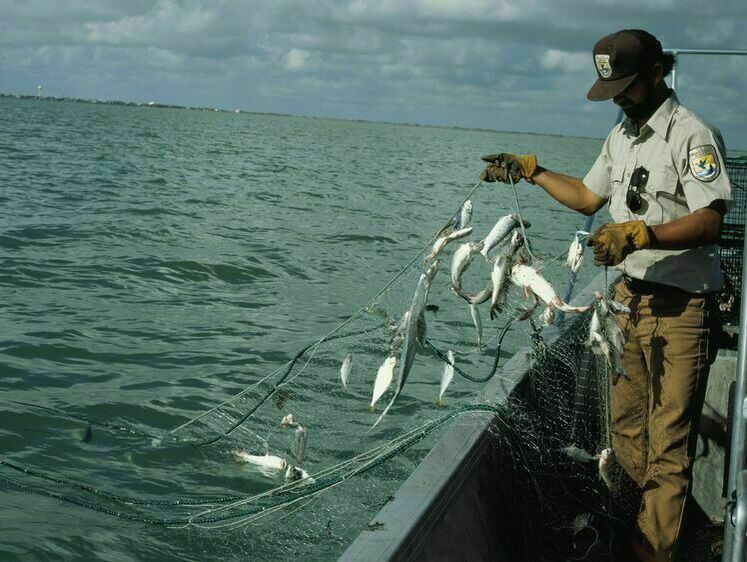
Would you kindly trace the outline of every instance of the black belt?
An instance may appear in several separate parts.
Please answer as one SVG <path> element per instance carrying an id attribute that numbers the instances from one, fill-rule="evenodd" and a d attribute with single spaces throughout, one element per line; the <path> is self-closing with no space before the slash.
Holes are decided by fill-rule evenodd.
<path id="1" fill-rule="evenodd" d="M 677 287 L 660 283 L 642 280 L 623 275 L 622 279 L 628 289 L 633 293 L 646 294 L 673 294 L 694 295 L 694 294 Z"/>

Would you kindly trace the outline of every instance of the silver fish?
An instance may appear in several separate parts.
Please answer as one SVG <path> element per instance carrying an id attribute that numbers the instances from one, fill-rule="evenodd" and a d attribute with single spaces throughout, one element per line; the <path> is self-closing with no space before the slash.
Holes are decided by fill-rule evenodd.
<path id="1" fill-rule="evenodd" d="M 430 260 L 436 258 L 450 242 L 467 236 L 472 233 L 473 229 L 472 227 L 468 227 L 449 233 L 438 238 L 433 245 L 429 254 L 425 259 Z"/>
<path id="2" fill-rule="evenodd" d="M 395 393 L 388 405 L 374 424 L 371 430 L 381 421 L 393 404 L 404 386 L 415 358 L 417 346 L 417 328 L 418 320 L 424 313 L 431 283 L 441 265 L 438 260 L 431 265 L 427 271 L 420 276 L 409 311 L 404 341 L 400 357 L 400 364 L 397 376 Z"/>
<path id="3" fill-rule="evenodd" d="M 592 462 L 597 460 L 597 456 L 593 455 L 582 449 L 574 445 L 570 445 L 559 450 L 562 452 L 570 459 L 576 462 L 586 463 L 587 462 Z"/>
<path id="4" fill-rule="evenodd" d="M 583 231 L 578 231 L 574 236 L 573 240 L 569 248 L 566 263 L 573 273 L 575 273 L 579 270 L 584 258 L 584 248 L 581 242 L 581 236 L 590 234 Z"/>
<path id="5" fill-rule="evenodd" d="M 482 350 L 482 342 L 483 328 L 480 313 L 475 304 L 470 304 L 470 310 L 474 325 L 476 329 L 477 335 L 477 346 L 478 350 Z"/>
<path id="6" fill-rule="evenodd" d="M 572 272 L 576 273 L 579 270 L 584 258 L 583 253 L 583 247 L 578 238 L 574 237 L 569 249 L 566 263 Z"/>
<path id="7" fill-rule="evenodd" d="M 264 455 L 252 455 L 243 449 L 239 449 L 234 452 L 234 457 L 237 462 L 250 464 L 257 467 L 260 473 L 269 478 L 274 478 L 286 470 L 288 464 L 285 459 L 267 453 Z"/>
<path id="8" fill-rule="evenodd" d="M 587 346 L 591 347 L 598 343 L 600 343 L 604 340 L 602 332 L 601 322 L 596 308 L 592 313 L 591 319 L 590 319 L 588 336 L 586 344 Z"/>
<path id="9" fill-rule="evenodd" d="M 436 402 L 437 407 L 441 407 L 443 404 L 443 397 L 446 390 L 453 378 L 455 358 L 453 350 L 448 350 L 447 355 L 449 361 L 445 363 L 440 386 L 439 396 Z"/>
<path id="10" fill-rule="evenodd" d="M 508 273 L 510 261 L 509 256 L 502 254 L 495 259 L 491 273 L 492 286 L 492 290 L 490 306 L 490 313 L 491 319 L 494 318 L 494 311 L 499 311 L 502 306 L 501 297 L 506 287 L 506 281 L 508 277 Z"/>
<path id="11" fill-rule="evenodd" d="M 519 230 L 514 230 L 508 243 L 503 252 L 512 257 L 516 254 L 517 251 L 525 242 L 523 235 Z"/>
<path id="12" fill-rule="evenodd" d="M 463 244 L 459 247 L 452 257 L 451 276 L 452 287 L 457 294 L 461 294 L 461 276 L 477 254 L 483 249 L 483 241 L 472 241 Z"/>
<path id="13" fill-rule="evenodd" d="M 533 266 L 522 264 L 517 264 L 512 267 L 511 274 L 511 279 L 514 284 L 525 289 L 525 291 L 529 291 L 535 295 L 549 306 L 553 306 L 565 312 L 584 312 L 590 308 L 589 306 L 581 307 L 574 306 L 564 303 L 550 283 L 540 275 L 538 271 Z"/>
<path id="14" fill-rule="evenodd" d="M 589 333 L 586 343 L 594 353 L 604 356 L 612 372 L 616 374 L 624 373 L 622 361 L 622 356 L 624 349 L 625 337 L 615 317 L 615 313 L 621 314 L 629 313 L 630 309 L 626 306 L 606 298 L 602 293 L 596 292 L 597 300 L 589 325 Z"/>
<path id="15" fill-rule="evenodd" d="M 316 481 L 306 471 L 299 467 L 295 466 L 289 465 L 285 473 L 285 478 L 286 482 L 293 482 L 301 480 L 308 480 L 308 485 L 313 483 Z"/>
<path id="16" fill-rule="evenodd" d="M 372 412 L 374 412 L 376 403 L 390 386 L 394 376 L 394 371 L 396 363 L 396 356 L 389 356 L 379 368 L 377 374 L 374 384 L 372 399 L 368 409 Z"/>
<path id="17" fill-rule="evenodd" d="M 501 311 L 507 297 L 509 272 L 517 249 L 523 244 L 523 237 L 518 231 L 514 231 L 510 241 L 495 259 L 491 273 L 492 287 L 490 314 L 491 319 L 495 319 L 495 313 Z"/>
<path id="18" fill-rule="evenodd" d="M 605 333 L 610 345 L 610 353 L 609 358 L 611 362 L 610 366 L 615 374 L 624 374 L 624 369 L 622 360 L 622 356 L 624 351 L 625 339 L 622 330 L 615 319 L 613 315 L 609 315 L 605 320 Z"/>
<path id="19" fill-rule="evenodd" d="M 343 386 L 346 391 L 349 389 L 347 385 L 351 370 L 352 362 L 353 359 L 351 354 L 348 354 L 343 361 L 340 371 L 340 376 L 341 382 Z"/>
<path id="20" fill-rule="evenodd" d="M 598 467 L 600 477 L 610 491 L 615 491 L 616 487 L 613 482 L 611 476 L 611 470 L 612 466 L 615 462 L 615 453 L 611 448 L 607 448 L 602 450 L 599 456 Z"/>
<path id="21" fill-rule="evenodd" d="M 424 316 L 430 285 L 438 270 L 440 265 L 438 260 L 424 273 L 420 276 L 409 311 L 406 333 L 402 355 L 403 358 L 398 375 L 398 381 L 400 390 L 404 383 L 414 360 L 416 348 L 418 329 L 418 323 Z"/>
<path id="22" fill-rule="evenodd" d="M 410 316 L 410 310 L 406 310 L 403 316 L 396 328 L 395 333 L 390 342 L 389 347 L 389 356 L 395 355 L 400 349 L 405 338 Z"/>
<path id="23" fill-rule="evenodd" d="M 473 207 L 471 200 L 466 200 L 460 209 L 459 216 L 458 228 L 462 229 L 466 228 L 469 224 L 471 220 L 472 215 Z"/>
<path id="24" fill-rule="evenodd" d="M 503 241 L 513 230 L 519 226 L 518 217 L 512 213 L 499 219 L 488 234 L 483 241 L 483 247 L 480 252 L 487 260 L 489 252 Z M 530 226 L 525 222 L 525 227 Z"/>
<path id="25" fill-rule="evenodd" d="M 612 312 L 616 314 L 630 314 L 631 310 L 628 306 L 622 303 L 612 300 L 608 300 L 608 304 Z"/>
<path id="26" fill-rule="evenodd" d="M 291 444 L 291 452 L 297 466 L 302 465 L 305 458 L 305 454 L 308 438 L 308 430 L 303 426 L 298 423 L 296 428 L 295 428 Z"/>
<path id="27" fill-rule="evenodd" d="M 591 512 L 584 512 L 577 515 L 572 521 L 570 525 L 570 528 L 574 535 L 578 534 L 585 529 L 590 527 L 593 516 Z"/>

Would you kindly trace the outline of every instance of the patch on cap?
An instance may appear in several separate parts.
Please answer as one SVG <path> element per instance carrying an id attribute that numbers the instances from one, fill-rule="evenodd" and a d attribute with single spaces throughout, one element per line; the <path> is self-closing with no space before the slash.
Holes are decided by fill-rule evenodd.
<path id="1" fill-rule="evenodd" d="M 596 66 L 599 73 L 601 77 L 607 79 L 612 75 L 612 68 L 610 64 L 610 55 L 606 54 L 596 54 L 594 57 Z"/>
<path id="2" fill-rule="evenodd" d="M 708 182 L 712 181 L 718 177 L 720 173 L 720 166 L 718 157 L 715 148 L 711 145 L 704 145 L 689 150 L 689 168 L 694 177 L 704 182 Z"/>

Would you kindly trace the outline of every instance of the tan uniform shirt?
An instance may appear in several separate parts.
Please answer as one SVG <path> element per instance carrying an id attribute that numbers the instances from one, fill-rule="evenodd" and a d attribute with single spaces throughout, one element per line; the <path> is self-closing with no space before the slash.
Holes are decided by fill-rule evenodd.
<path id="1" fill-rule="evenodd" d="M 678 102 L 674 91 L 637 133 L 633 120 L 626 119 L 610 132 L 595 163 L 582 182 L 599 197 L 608 200 L 610 214 L 615 222 L 642 220 L 649 225 L 668 223 L 707 206 L 715 200 L 725 200 L 728 209 L 732 206 L 731 185 L 724 169 L 725 148 L 720 132 Z M 709 245 L 686 250 L 642 250 L 634 252 L 616 267 L 629 277 L 675 286 L 693 293 L 706 293 L 722 289 L 723 283 L 717 246 Z M 633 171 L 641 166 L 649 172 L 647 183 L 640 193 L 644 203 L 638 212 L 631 211 L 626 204 L 626 195 Z"/>

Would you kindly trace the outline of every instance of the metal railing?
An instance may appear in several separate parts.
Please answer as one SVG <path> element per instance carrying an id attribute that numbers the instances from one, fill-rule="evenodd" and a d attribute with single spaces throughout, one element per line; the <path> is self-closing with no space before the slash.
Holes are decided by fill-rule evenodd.
<path id="1" fill-rule="evenodd" d="M 729 56 L 738 55 L 747 55 L 747 50 L 728 50 L 720 49 L 722 50 L 706 49 L 664 49 L 664 52 L 673 54 L 675 58 L 675 64 L 672 69 L 671 78 L 671 85 L 672 89 L 676 89 L 676 63 L 679 55 L 725 55 Z"/>
<path id="2" fill-rule="evenodd" d="M 745 394 L 747 377 L 745 371 L 747 355 L 747 298 L 741 298 L 735 393 L 734 396 L 727 490 L 728 501 L 725 514 L 724 527 L 724 545 L 722 562 L 745 562 L 745 534 L 747 530 L 747 471 L 745 467 L 745 443 L 747 412 L 747 398 Z M 743 261 L 741 288 L 743 295 L 747 294 L 747 260 Z M 743 255 L 747 256 L 747 237 L 744 238 Z"/>

